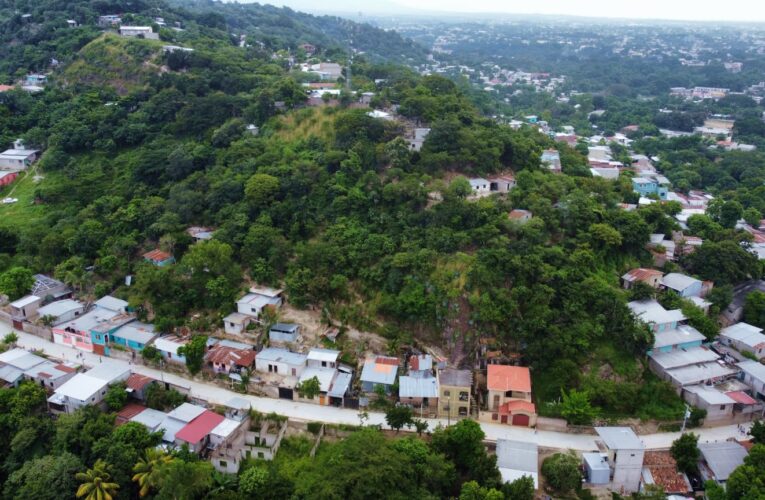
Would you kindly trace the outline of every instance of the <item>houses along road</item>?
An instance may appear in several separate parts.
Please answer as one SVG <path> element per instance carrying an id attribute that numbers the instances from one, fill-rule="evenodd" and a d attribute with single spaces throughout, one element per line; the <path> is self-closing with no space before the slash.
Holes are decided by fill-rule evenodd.
<path id="1" fill-rule="evenodd" d="M 175 384 L 190 388 L 190 395 L 213 404 L 224 404 L 234 397 L 244 398 L 250 402 L 253 409 L 263 413 L 273 412 L 290 418 L 336 424 L 358 425 L 360 421 L 358 411 L 352 410 L 241 394 L 212 384 L 197 381 L 141 365 L 131 365 L 132 371 Z M 500 438 L 524 441 L 537 443 L 541 447 L 587 451 L 596 450 L 595 436 L 591 435 L 539 430 L 480 422 L 488 440 L 495 441 Z M 77 350 L 68 346 L 60 345 L 14 329 L 7 323 L 0 321 L 0 335 L 13 330 L 20 337 L 17 343 L 20 347 L 44 351 L 49 356 L 68 361 L 78 362 L 90 368 L 102 361 L 98 355 Z M 736 424 L 705 429 L 695 429 L 692 431 L 700 436 L 699 442 L 713 442 L 743 437 Z M 659 433 L 639 436 L 648 449 L 670 448 L 671 444 L 681 433 Z M 370 411 L 367 424 L 378 424 L 386 427 L 384 414 Z M 440 424 L 446 426 L 448 422 L 444 419 L 427 419 L 431 430 Z M 109 362 L 128 365 L 127 361 L 107 358 Z M 76 358 L 81 353 L 82 357 Z"/>

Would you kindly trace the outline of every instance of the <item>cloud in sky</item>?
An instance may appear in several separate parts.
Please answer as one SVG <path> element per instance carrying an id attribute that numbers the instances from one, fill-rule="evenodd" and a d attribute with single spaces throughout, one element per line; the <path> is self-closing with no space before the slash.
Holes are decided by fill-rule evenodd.
<path id="1" fill-rule="evenodd" d="M 765 3 L 761 0 L 728 0 L 724 2 L 717 0 L 641 0 L 637 1 L 619 0 L 497 0 L 393 0 L 394 3 L 410 9 L 420 9 L 430 11 L 471 12 L 475 13 L 488 12 L 526 14 L 570 15 L 594 17 L 712 21 L 765 21 Z"/>

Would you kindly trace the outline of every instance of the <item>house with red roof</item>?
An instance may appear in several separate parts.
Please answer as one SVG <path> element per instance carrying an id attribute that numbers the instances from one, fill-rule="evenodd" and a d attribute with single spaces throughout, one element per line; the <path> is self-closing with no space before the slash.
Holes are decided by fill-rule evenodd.
<path id="1" fill-rule="evenodd" d="M 479 419 L 484 421 L 530 427 L 536 425 L 536 409 L 532 399 L 531 379 L 529 369 L 525 367 L 489 364 L 487 371 L 487 387 L 488 391 L 487 410 L 479 412 Z"/>
<path id="2" fill-rule="evenodd" d="M 205 360 L 210 368 L 216 373 L 225 373 L 238 372 L 243 369 L 252 368 L 255 361 L 256 353 L 251 347 L 247 349 L 229 346 L 221 343 L 218 343 L 210 348 L 205 356 Z"/>
<path id="3" fill-rule="evenodd" d="M 209 410 L 204 410 L 202 413 L 182 427 L 179 431 L 175 433 L 175 443 L 180 446 L 187 444 L 190 450 L 196 453 L 201 452 L 207 445 L 212 431 L 225 420 L 224 416 Z"/>
<path id="4" fill-rule="evenodd" d="M 648 268 L 635 268 L 624 274 L 621 278 L 624 289 L 630 289 L 635 283 L 640 282 L 646 283 L 654 288 L 658 288 L 660 286 L 663 275 L 664 274 L 660 271 Z"/>
<path id="5" fill-rule="evenodd" d="M 143 255 L 144 260 L 156 266 L 161 267 L 175 263 L 174 257 L 170 254 L 160 249 L 156 249 L 151 251 L 144 254 Z"/>

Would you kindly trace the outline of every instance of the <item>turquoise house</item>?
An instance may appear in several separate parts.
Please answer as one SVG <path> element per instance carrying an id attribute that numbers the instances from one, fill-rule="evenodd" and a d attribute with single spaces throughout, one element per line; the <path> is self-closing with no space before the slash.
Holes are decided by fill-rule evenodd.
<path id="1" fill-rule="evenodd" d="M 650 177 L 636 177 L 632 179 L 633 191 L 637 193 L 642 197 L 648 197 L 655 194 L 660 200 L 666 200 L 669 190 L 670 184 L 669 180 L 662 176 Z"/>
<path id="2" fill-rule="evenodd" d="M 157 337 L 157 333 L 155 333 L 153 325 L 144 323 L 137 321 L 133 321 L 122 326 L 109 334 L 109 340 L 112 344 L 119 345 L 134 351 L 141 351 L 147 345 Z"/>
<path id="3" fill-rule="evenodd" d="M 91 341 L 93 345 L 93 352 L 97 354 L 108 356 L 110 355 L 110 336 L 116 331 L 125 325 L 135 320 L 133 316 L 124 313 L 117 315 L 106 321 L 100 323 L 90 329 Z"/>

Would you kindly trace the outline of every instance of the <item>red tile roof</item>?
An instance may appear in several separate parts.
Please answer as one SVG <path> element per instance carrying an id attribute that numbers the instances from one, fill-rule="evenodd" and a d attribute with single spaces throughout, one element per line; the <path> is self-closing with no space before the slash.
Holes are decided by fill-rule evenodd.
<path id="1" fill-rule="evenodd" d="M 142 405 L 134 403 L 129 403 L 121 410 L 117 413 L 116 420 L 117 426 L 127 422 L 132 418 L 146 410 L 146 407 Z"/>
<path id="2" fill-rule="evenodd" d="M 172 255 L 166 252 L 159 249 L 156 249 L 151 251 L 144 254 L 143 255 L 144 258 L 155 262 L 161 262 L 172 258 Z"/>
<path id="3" fill-rule="evenodd" d="M 530 402 L 522 400 L 514 400 L 506 402 L 499 407 L 499 414 L 513 414 L 519 411 L 527 413 L 536 413 L 535 405 Z"/>
<path id="4" fill-rule="evenodd" d="M 135 391 L 139 391 L 146 387 L 150 383 L 156 380 L 149 376 L 143 375 L 136 373 L 132 373 L 126 381 L 126 387 Z"/>
<path id="5" fill-rule="evenodd" d="M 13 89 L 14 87 L 15 86 L 4 85 L 0 85 L 0 92 L 5 92 Z"/>
<path id="6" fill-rule="evenodd" d="M 648 281 L 653 278 L 658 277 L 662 277 L 663 273 L 657 270 L 646 268 L 638 268 L 630 270 L 627 274 L 635 281 L 640 281 L 644 282 Z"/>
<path id="7" fill-rule="evenodd" d="M 245 367 L 250 367 L 254 363 L 256 355 L 255 351 L 251 349 L 239 349 L 231 347 L 219 345 L 214 345 L 208 352 L 206 356 L 207 361 L 213 363 L 218 364 L 235 365 Z"/>
<path id="8" fill-rule="evenodd" d="M 506 391 L 531 392 L 531 383 L 530 372 L 528 368 L 524 367 L 500 365 L 488 365 L 487 386 L 489 390 L 501 391 L 506 392 Z"/>
<path id="9" fill-rule="evenodd" d="M 192 445 L 197 443 L 210 433 L 211 431 L 225 419 L 223 416 L 208 410 L 205 411 L 189 423 L 176 433 L 175 437 Z"/>
<path id="10" fill-rule="evenodd" d="M 507 215 L 511 219 L 521 219 L 528 216 L 531 216 L 531 212 L 527 210 L 519 209 L 514 209 Z"/>
<path id="11" fill-rule="evenodd" d="M 661 486 L 667 494 L 674 493 L 687 493 L 689 490 L 689 486 L 683 474 L 678 471 L 676 462 L 668 451 L 646 451 L 644 457 L 644 466 L 648 468 L 653 478 L 655 484 Z"/>

